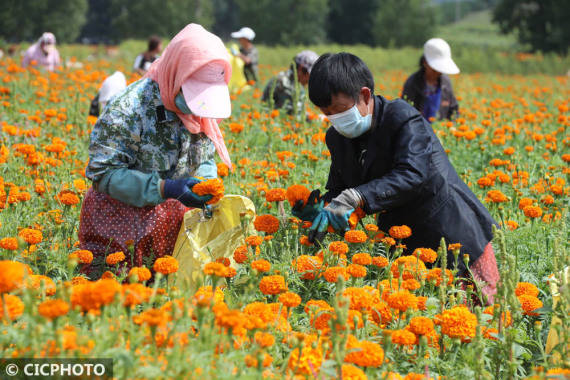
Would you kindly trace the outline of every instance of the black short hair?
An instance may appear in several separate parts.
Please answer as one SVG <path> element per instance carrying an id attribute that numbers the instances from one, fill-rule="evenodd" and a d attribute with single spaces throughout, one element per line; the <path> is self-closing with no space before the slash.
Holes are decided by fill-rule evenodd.
<path id="1" fill-rule="evenodd" d="M 357 101 L 362 87 L 369 87 L 373 94 L 374 86 L 374 82 L 372 74 L 369 69 L 363 61 L 355 55 L 344 52 L 335 54 L 327 53 L 319 57 L 312 68 L 308 84 L 310 100 L 318 107 L 328 107 L 332 101 L 332 96 L 342 92 Z"/>
<path id="2" fill-rule="evenodd" d="M 161 42 L 161 38 L 155 35 L 149 37 L 148 44 L 148 50 L 146 51 L 150 52 L 156 50 L 158 46 L 159 46 Z"/>

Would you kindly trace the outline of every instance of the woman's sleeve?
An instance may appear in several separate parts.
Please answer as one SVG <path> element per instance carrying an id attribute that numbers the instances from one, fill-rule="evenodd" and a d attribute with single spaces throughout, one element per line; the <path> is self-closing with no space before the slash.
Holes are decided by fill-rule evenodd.
<path id="1" fill-rule="evenodd" d="M 142 58 L 142 54 L 139 54 L 135 59 L 133 66 L 133 70 L 135 70 L 139 69 L 141 64 Z"/>
<path id="2" fill-rule="evenodd" d="M 199 166 L 194 175 L 196 177 L 201 177 L 206 179 L 210 179 L 217 178 L 217 168 L 214 157 L 215 155 L 215 148 L 213 143 L 210 139 L 206 137 L 203 142 L 201 149 L 202 160 Z"/>
<path id="3" fill-rule="evenodd" d="M 92 180 L 95 189 L 109 195 L 113 198 L 133 206 L 140 207 L 148 205 L 155 205 L 163 201 L 159 190 L 160 179 L 157 173 L 145 173 L 131 169 L 135 165 L 137 158 L 137 153 L 140 149 L 140 129 L 141 121 L 139 115 L 135 112 L 124 111 L 117 102 L 112 107 L 108 107 L 95 124 L 91 137 L 91 143 L 89 147 L 89 162 L 86 172 L 86 177 Z M 134 106 L 127 101 L 129 107 Z"/>
<path id="4" fill-rule="evenodd" d="M 160 193 L 160 184 L 161 180 L 158 173 L 144 173 L 136 170 L 123 168 L 110 170 L 102 177 L 100 181 L 94 184 L 97 191 L 107 194 L 113 198 L 122 202 L 136 207 L 153 206 L 163 202 L 164 200 Z"/>

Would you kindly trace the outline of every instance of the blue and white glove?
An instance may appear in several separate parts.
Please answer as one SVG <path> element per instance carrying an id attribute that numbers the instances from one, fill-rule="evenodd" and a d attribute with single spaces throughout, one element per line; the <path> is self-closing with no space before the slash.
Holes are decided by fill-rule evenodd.
<path id="1" fill-rule="evenodd" d="M 203 181 L 193 177 L 188 178 L 171 180 L 173 179 L 166 179 L 164 182 L 164 198 L 168 199 L 169 198 L 178 200 L 187 207 L 200 208 L 204 208 L 206 204 L 212 197 L 212 195 L 204 195 L 202 196 L 198 195 L 192 191 L 192 186 Z"/>
<path id="2" fill-rule="evenodd" d="M 312 222 L 318 215 L 323 209 L 324 205 L 324 200 L 320 196 L 320 190 L 313 190 L 310 194 L 306 205 L 302 200 L 297 201 L 292 210 L 292 215 L 304 221 Z"/>
<path id="3" fill-rule="evenodd" d="M 326 232 L 329 225 L 337 231 L 342 233 L 349 229 L 348 220 L 355 209 L 363 204 L 363 197 L 356 189 L 346 189 L 329 203 L 317 216 L 314 220 L 309 232 L 309 241 L 314 242 L 315 237 Z"/>

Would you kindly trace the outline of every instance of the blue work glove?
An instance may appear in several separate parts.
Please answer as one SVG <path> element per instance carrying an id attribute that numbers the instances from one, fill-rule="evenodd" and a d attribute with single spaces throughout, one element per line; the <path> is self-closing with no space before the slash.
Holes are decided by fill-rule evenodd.
<path id="1" fill-rule="evenodd" d="M 308 236 L 310 242 L 314 242 L 314 239 L 326 232 L 329 225 L 333 227 L 337 231 L 342 233 L 349 229 L 348 220 L 355 209 L 363 204 L 363 199 L 361 194 L 355 189 L 346 189 L 329 203 L 317 216 L 314 220 Z"/>
<path id="2" fill-rule="evenodd" d="M 302 200 L 297 201 L 292 210 L 292 215 L 304 221 L 312 222 L 322 210 L 324 205 L 324 200 L 321 199 L 320 194 L 320 190 L 313 190 L 310 194 L 306 206 Z"/>
<path id="3" fill-rule="evenodd" d="M 186 206 L 196 208 L 204 208 L 206 204 L 212 197 L 212 195 L 206 195 L 202 196 L 198 195 L 192 191 L 192 187 L 196 184 L 202 182 L 202 181 L 196 178 L 190 177 L 191 178 L 175 179 L 176 180 L 168 179 L 164 180 L 164 198 L 176 199 Z"/>

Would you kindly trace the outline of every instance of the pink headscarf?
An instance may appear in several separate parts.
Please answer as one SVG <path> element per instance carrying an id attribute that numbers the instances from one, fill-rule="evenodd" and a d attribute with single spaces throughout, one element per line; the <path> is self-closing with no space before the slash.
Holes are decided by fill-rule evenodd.
<path id="1" fill-rule="evenodd" d="M 232 71 L 228 53 L 221 39 L 197 24 L 189 24 L 173 38 L 159 59 L 154 62 L 145 76 L 158 83 L 161 97 L 165 108 L 174 111 L 181 120 L 188 131 L 194 134 L 202 132 L 213 142 L 216 149 L 223 162 L 231 168 L 232 164 L 224 140 L 216 119 L 206 118 L 185 114 L 180 111 L 175 104 L 175 98 L 180 91 L 182 83 L 209 62 L 217 61 L 225 66 L 225 83 L 229 82 Z"/>

